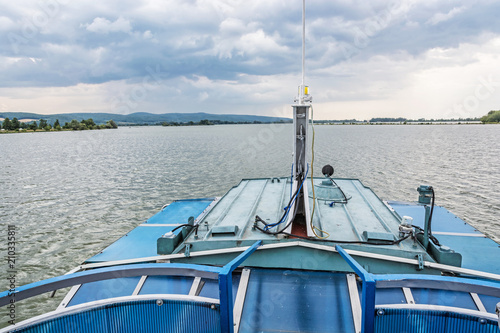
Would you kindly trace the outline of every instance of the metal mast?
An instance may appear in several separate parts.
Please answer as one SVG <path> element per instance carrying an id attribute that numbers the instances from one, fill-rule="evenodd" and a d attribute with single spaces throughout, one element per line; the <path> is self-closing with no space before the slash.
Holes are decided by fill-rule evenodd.
<path id="1" fill-rule="evenodd" d="M 293 222 L 289 224 L 297 214 L 303 215 L 305 219 L 305 224 L 307 228 L 307 236 L 314 236 L 313 232 L 310 226 L 310 214 L 307 176 L 309 172 L 309 168 L 307 162 L 308 141 L 307 137 L 309 117 L 309 111 L 311 106 L 312 98 L 308 92 L 308 88 L 305 84 L 305 0 L 303 0 L 302 23 L 302 79 L 301 84 L 298 89 L 298 95 L 294 101 L 293 108 L 294 148 L 293 152 L 294 156 L 292 193 L 296 193 L 296 199 L 293 204 L 292 210 L 287 219 L 286 223 L 289 226 L 285 232 L 291 232 L 293 226 Z"/>
<path id="2" fill-rule="evenodd" d="M 302 20 L 302 76 L 301 87 L 304 88 L 305 86 L 305 0 L 303 0 Z M 300 90 L 303 91 L 303 89 Z"/>

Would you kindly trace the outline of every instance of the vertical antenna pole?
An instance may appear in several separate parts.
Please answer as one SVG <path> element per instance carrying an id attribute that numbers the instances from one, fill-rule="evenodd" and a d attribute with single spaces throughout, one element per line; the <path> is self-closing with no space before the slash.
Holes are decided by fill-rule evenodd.
<path id="1" fill-rule="evenodd" d="M 292 193 L 297 193 L 292 207 L 289 207 L 289 212 L 286 223 L 287 227 L 284 232 L 291 233 L 293 228 L 293 222 L 296 215 L 304 215 L 307 232 L 307 236 L 311 237 L 314 236 L 310 221 L 311 217 L 309 206 L 309 194 L 307 178 L 309 169 L 307 161 L 308 145 L 308 138 L 309 110 L 311 106 L 312 99 L 307 90 L 305 83 L 305 0 L 302 0 L 303 5 L 302 16 L 302 80 L 299 88 L 298 95 L 294 100 L 293 110 L 294 144 L 293 157 L 294 155 Z"/>
<path id="2" fill-rule="evenodd" d="M 305 79 L 305 0 L 303 0 L 302 20 L 302 89 L 304 89 Z M 303 95 L 304 93 L 302 90 L 301 94 Z"/>

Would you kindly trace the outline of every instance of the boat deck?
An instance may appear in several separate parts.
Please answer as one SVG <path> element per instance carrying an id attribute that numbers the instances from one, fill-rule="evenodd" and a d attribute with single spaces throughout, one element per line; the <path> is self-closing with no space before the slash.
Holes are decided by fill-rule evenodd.
<path id="1" fill-rule="evenodd" d="M 500 273 L 498 265 L 491 265 L 500 254 L 499 245 L 445 209 L 435 206 L 433 220 L 433 233 L 449 253 L 461 253 L 461 267 L 445 265 L 426 252 L 420 243 L 407 239 L 398 244 L 383 243 L 398 239 L 401 216 L 412 216 L 414 225 L 424 227 L 425 206 L 419 204 L 389 201 L 385 203 L 356 179 L 334 179 L 349 200 L 340 204 L 344 196 L 337 188 L 323 184 L 323 179 L 313 179 L 317 189 L 313 224 L 329 234 L 328 241 L 316 241 L 266 234 L 253 227 L 256 214 L 270 223 L 279 220 L 290 197 L 290 181 L 286 178 L 244 180 L 220 199 L 213 198 L 175 201 L 83 264 L 76 272 L 19 288 L 18 298 L 67 287 L 73 286 L 56 311 L 24 323 L 18 332 L 36 332 L 55 327 L 63 329 L 73 326 L 75 318 L 94 323 L 81 332 L 128 332 L 167 326 L 183 332 L 229 332 L 234 321 L 234 332 L 361 332 L 363 324 L 376 332 L 403 331 L 420 332 L 419 321 L 430 325 L 423 331 L 452 332 L 465 325 L 473 332 L 494 332 L 497 328 L 495 308 L 500 299 Z M 182 239 L 169 254 L 158 254 L 158 242 L 166 234 Z M 142 313 L 147 321 L 140 321 L 129 313 Z M 0 302 L 8 302 L 8 293 L 2 293 Z M 185 223 L 200 226 L 188 228 Z M 457 274 L 460 278 L 442 275 Z"/>
<path id="2" fill-rule="evenodd" d="M 201 218 L 209 206 L 214 202 L 215 198 L 206 198 L 208 199 L 180 200 L 175 201 L 169 205 L 164 207 L 160 211 L 143 223 L 138 225 L 137 227 L 94 256 L 85 261 L 87 263 L 110 262 L 110 261 L 123 260 L 153 256 L 157 256 L 157 239 L 181 224 L 187 223 L 190 216 Z"/>
<path id="3" fill-rule="evenodd" d="M 232 254 L 196 257 L 196 253 L 248 246 L 258 240 L 269 246 L 273 244 L 277 247 L 263 258 L 256 254 L 250 262 L 251 266 L 272 268 L 329 269 L 349 268 L 336 258 L 310 260 L 310 255 L 315 250 L 292 246 L 297 239 L 266 234 L 253 227 L 256 214 L 270 224 L 279 220 L 290 198 L 291 187 L 290 178 L 283 178 L 245 179 L 219 199 L 212 198 L 175 201 L 96 255 L 86 260 L 86 264 L 125 261 L 135 259 L 144 262 L 155 260 L 158 255 L 157 239 L 182 224 L 186 224 L 191 216 L 199 226 L 196 235 L 192 231 L 179 245 L 172 249 L 171 261 L 205 264 L 224 264 Z M 347 204 L 338 203 L 343 197 L 337 188 L 323 185 L 324 178 L 315 178 L 316 198 L 315 202 L 314 225 L 329 234 L 328 242 L 313 242 L 315 244 L 333 247 L 335 239 L 346 248 L 413 260 L 420 254 L 424 261 L 436 262 L 435 258 L 427 253 L 419 243 L 409 240 L 393 245 L 348 244 L 356 241 L 365 242 L 370 241 L 381 242 L 399 239 L 399 227 L 402 216 L 412 216 L 414 225 L 424 228 L 425 210 L 423 204 L 391 201 L 385 203 L 357 179 L 335 179 L 336 184 L 342 189 L 348 199 Z M 489 264 L 500 257 L 500 246 L 495 242 L 444 208 L 435 206 L 433 220 L 433 235 L 452 252 L 460 253 L 462 260 L 460 266 L 464 268 L 500 274 L 500 266 Z M 375 273 L 414 273 L 413 265 L 407 266 L 396 263 L 392 265 L 375 260 L 365 261 L 360 260 Z M 310 207 L 314 206 L 311 188 L 309 193 Z M 269 230 L 283 229 L 282 224 Z"/>

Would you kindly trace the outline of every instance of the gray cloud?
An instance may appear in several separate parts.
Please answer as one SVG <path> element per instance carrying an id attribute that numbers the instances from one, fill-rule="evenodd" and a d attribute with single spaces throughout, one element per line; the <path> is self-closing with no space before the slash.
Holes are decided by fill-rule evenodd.
<path id="1" fill-rule="evenodd" d="M 0 19 L 0 74 L 2 78 L 0 85 L 3 89 L 53 87 L 71 87 L 81 84 L 108 85 L 102 90 L 117 94 L 116 87 L 124 86 L 118 93 L 124 94 L 150 75 L 151 68 L 161 68 L 161 83 L 147 94 L 152 101 L 143 100 L 137 108 L 148 107 L 147 111 L 160 112 L 161 97 L 176 87 L 177 93 L 167 98 L 178 98 L 187 111 L 239 98 L 242 105 L 260 103 L 253 93 L 267 97 L 269 81 L 282 86 L 270 89 L 278 93 L 275 100 L 285 102 L 295 93 L 294 83 L 279 81 L 298 77 L 300 72 L 301 22 L 301 1 L 156 1 L 122 1 L 90 2 L 59 0 L 29 0 L 22 3 L 5 1 Z M 335 1 L 318 0 L 307 4 L 307 67 L 312 81 L 324 83 L 323 97 L 342 95 L 342 99 L 373 99 L 379 89 L 379 96 L 387 96 L 399 85 L 386 80 L 395 80 L 405 85 L 405 64 L 426 57 L 430 50 L 456 48 L 465 43 L 482 43 L 483 36 L 498 37 L 500 28 L 494 23 L 500 10 L 500 4 L 494 1 L 477 1 L 458 5 L 453 1 Z M 361 81 L 358 75 L 376 75 L 375 71 L 360 73 L 355 68 L 367 68 L 368 63 L 385 64 L 376 57 L 385 57 L 387 65 L 401 64 L 403 72 L 398 75 L 392 69 L 371 78 L 370 82 L 379 82 L 377 89 L 366 89 L 366 95 L 356 91 L 342 91 L 341 86 L 331 82 L 340 78 L 347 83 L 350 77 Z M 458 54 L 451 62 L 466 64 L 477 61 L 466 54 Z M 105 103 L 115 97 L 103 97 L 102 111 L 116 107 Z M 199 80 L 206 80 L 211 85 L 200 88 Z M 433 61 L 426 66 L 444 66 Z M 287 95 L 282 87 L 292 88 Z M 277 105 L 267 101 L 269 109 Z M 235 89 L 239 83 L 245 88 Z"/>

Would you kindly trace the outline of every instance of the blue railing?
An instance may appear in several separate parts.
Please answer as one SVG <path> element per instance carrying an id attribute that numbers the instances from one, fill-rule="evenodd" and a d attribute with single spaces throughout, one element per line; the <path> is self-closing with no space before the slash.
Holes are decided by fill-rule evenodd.
<path id="1" fill-rule="evenodd" d="M 375 297 L 377 288 L 396 288 L 411 287 L 435 289 L 459 291 L 464 292 L 473 292 L 496 297 L 500 297 L 500 283 L 488 281 L 444 276 L 413 274 L 392 274 L 378 275 L 367 272 L 357 261 L 344 250 L 341 246 L 337 245 L 336 249 L 338 252 L 362 280 L 362 291 L 361 302 L 362 312 L 361 333 L 373 333 L 375 330 Z"/>
<path id="2" fill-rule="evenodd" d="M 0 293 L 0 306 L 8 305 L 13 299 L 15 302 L 25 299 L 44 293 L 80 284 L 93 282 L 102 280 L 137 276 L 148 275 L 171 275 L 199 277 L 211 279 L 218 279 L 219 287 L 220 317 L 221 333 L 232 333 L 234 329 L 233 325 L 232 286 L 232 272 L 250 256 L 263 242 L 259 240 L 223 267 L 219 267 L 189 264 L 139 264 L 109 267 L 97 269 L 60 276 L 33 283 L 17 288 L 13 292 L 7 291 Z"/>

